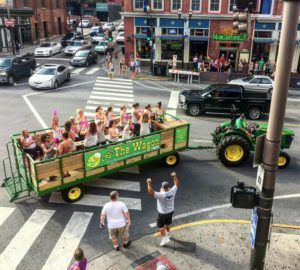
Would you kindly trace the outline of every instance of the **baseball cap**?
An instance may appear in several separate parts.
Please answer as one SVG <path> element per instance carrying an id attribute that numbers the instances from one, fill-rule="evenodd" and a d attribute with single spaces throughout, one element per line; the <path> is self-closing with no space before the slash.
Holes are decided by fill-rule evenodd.
<path id="1" fill-rule="evenodd" d="M 162 185 L 161 184 L 162 188 L 166 189 L 169 188 L 169 183 L 165 181 L 161 183 L 163 184 Z"/>

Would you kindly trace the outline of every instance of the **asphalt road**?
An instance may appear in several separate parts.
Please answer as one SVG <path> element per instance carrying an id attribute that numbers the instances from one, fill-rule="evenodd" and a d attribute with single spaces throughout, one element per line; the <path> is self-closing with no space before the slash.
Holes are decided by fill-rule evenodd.
<path id="1" fill-rule="evenodd" d="M 25 228 L 31 235 L 33 241 L 30 245 L 25 243 L 23 247 L 25 254 L 17 250 L 13 255 L 18 264 L 17 269 L 41 269 L 51 263 L 51 259 L 64 243 L 72 246 L 66 246 L 64 255 L 69 263 L 70 247 L 72 251 L 79 245 L 85 250 L 86 255 L 90 259 L 100 255 L 111 249 L 106 229 L 100 231 L 98 218 L 102 207 L 82 204 L 75 204 L 49 203 L 50 196 L 39 198 L 33 197 L 14 203 L 9 203 L 5 191 L 0 189 L 0 209 L 7 207 L 16 209 L 0 224 L 0 264 L 19 237 L 22 241 Z M 176 198 L 175 225 L 200 219 L 223 218 L 231 218 L 250 219 L 250 210 L 239 210 L 228 207 L 230 188 L 240 180 L 244 181 L 248 185 L 255 186 L 256 170 L 252 168 L 252 158 L 242 167 L 234 168 L 225 168 L 217 158 L 214 150 L 195 150 L 181 153 L 181 161 L 175 169 L 182 183 Z M 92 111 L 93 103 L 92 93 L 96 86 L 96 80 L 107 87 L 122 81 L 114 80 L 110 82 L 104 78 L 97 78 L 98 73 L 85 74 L 94 67 L 73 74 L 70 82 L 64 84 L 60 89 L 48 91 L 34 91 L 29 88 L 25 79 L 13 87 L 1 86 L 0 91 L 0 120 L 1 124 L 0 145 L 1 158 L 6 156 L 5 145 L 12 133 L 18 132 L 25 128 L 30 130 L 41 129 L 41 124 L 25 101 L 26 98 L 46 125 L 50 127 L 53 110 L 58 110 L 61 124 L 72 115 L 75 115 L 76 108 L 82 108 L 86 111 Z M 136 200 L 140 206 L 140 210 L 131 209 L 132 221 L 131 237 L 135 239 L 156 230 L 148 225 L 156 221 L 156 202 L 146 194 L 145 178 L 151 177 L 154 182 L 155 189 L 159 189 L 161 181 L 169 180 L 172 169 L 163 167 L 158 161 L 140 167 L 129 173 L 122 172 L 108 177 L 115 183 L 124 183 L 128 181 L 138 187 L 134 190 L 129 188 L 127 184 L 119 185 L 118 190 L 121 198 Z M 276 187 L 276 196 L 294 194 L 299 194 L 294 198 L 283 198 L 275 200 L 274 207 L 274 222 L 300 225 L 299 203 L 300 189 L 299 183 L 300 167 L 300 140 L 299 111 L 300 103 L 296 101 L 298 97 L 291 97 L 295 100 L 289 102 L 286 125 L 296 131 L 296 138 L 289 152 L 292 159 L 290 166 L 286 169 L 279 171 Z M 131 83 L 125 82 L 133 86 L 125 96 L 129 100 L 117 100 L 118 95 L 107 95 L 105 101 L 100 99 L 102 105 L 112 104 L 116 107 L 120 103 L 132 104 L 131 98 L 134 102 L 139 102 L 142 106 L 160 101 L 167 107 L 173 87 L 171 82 L 161 82 L 139 81 Z M 211 133 L 218 124 L 227 120 L 228 116 L 209 116 L 193 117 L 187 116 L 182 110 L 177 109 L 177 116 L 191 122 L 190 144 L 210 144 Z M 48 212 L 53 210 L 51 217 L 40 230 L 26 227 L 27 222 L 40 208 Z M 64 233 L 70 229 L 70 220 L 75 220 L 78 212 L 85 217 L 86 224 L 81 220 L 70 238 L 79 240 L 67 242 Z M 94 187 L 87 187 L 87 196 L 107 196 L 112 188 Z M 51 59 L 51 61 L 58 62 L 69 61 Z M 41 63 L 50 61 L 46 59 L 38 61 Z M 2 169 L 0 173 L 1 179 L 4 177 Z M 82 235 L 77 235 L 78 231 L 82 231 Z M 187 88 L 185 84 L 180 88 Z M 200 84 L 192 87 L 201 87 Z"/>

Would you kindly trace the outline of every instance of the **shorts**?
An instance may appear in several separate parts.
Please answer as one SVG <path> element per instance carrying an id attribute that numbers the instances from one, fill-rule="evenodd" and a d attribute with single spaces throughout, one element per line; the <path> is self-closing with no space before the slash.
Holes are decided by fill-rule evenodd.
<path id="1" fill-rule="evenodd" d="M 124 227 L 120 228 L 113 229 L 109 229 L 109 233 L 110 239 L 114 239 L 118 238 L 119 235 L 125 238 L 129 238 L 129 232 L 125 225 Z"/>
<path id="2" fill-rule="evenodd" d="M 157 222 L 157 226 L 158 228 L 162 228 L 166 225 L 171 225 L 172 221 L 172 217 L 174 212 L 171 212 L 166 214 L 158 213 Z"/>

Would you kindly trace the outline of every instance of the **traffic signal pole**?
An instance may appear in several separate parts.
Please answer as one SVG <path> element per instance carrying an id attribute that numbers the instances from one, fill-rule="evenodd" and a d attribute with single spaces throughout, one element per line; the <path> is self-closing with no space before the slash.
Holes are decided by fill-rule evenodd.
<path id="1" fill-rule="evenodd" d="M 275 186 L 278 158 L 280 151 L 280 146 L 285 114 L 292 63 L 294 53 L 300 7 L 300 2 L 297 0 L 283 0 L 283 16 L 278 56 L 275 74 L 275 80 L 272 97 L 268 128 L 265 141 L 263 155 L 263 164 L 264 172 L 262 191 L 259 198 L 259 203 L 257 209 L 258 221 L 257 225 L 254 249 L 251 250 L 250 265 L 250 270 L 264 270 L 266 250 L 270 232 L 270 224 L 272 213 L 272 209 Z"/>

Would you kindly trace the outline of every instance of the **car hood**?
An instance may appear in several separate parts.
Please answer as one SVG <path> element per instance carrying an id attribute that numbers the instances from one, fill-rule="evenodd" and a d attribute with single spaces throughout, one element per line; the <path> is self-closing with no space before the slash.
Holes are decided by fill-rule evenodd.
<path id="1" fill-rule="evenodd" d="M 71 51 L 76 50 L 77 50 L 81 48 L 82 47 L 76 46 L 68 46 L 64 49 L 67 50 L 73 50 Z"/>
<path id="2" fill-rule="evenodd" d="M 51 47 L 39 47 L 34 50 L 36 51 L 45 51 L 50 50 L 53 48 Z"/>
<path id="3" fill-rule="evenodd" d="M 30 79 L 31 81 L 38 82 L 44 82 L 50 80 L 56 76 L 54 75 L 47 75 L 39 74 L 35 74 L 31 76 Z"/>
<path id="4" fill-rule="evenodd" d="M 229 80 L 228 84 L 235 84 L 244 85 L 248 83 L 246 82 L 245 82 L 241 79 L 235 79 L 230 81 Z"/>
<path id="5" fill-rule="evenodd" d="M 5 72 L 9 70 L 10 68 L 11 67 L 7 67 L 5 68 L 0 68 L 0 72 Z"/>
<path id="6" fill-rule="evenodd" d="M 87 58 L 85 57 L 74 57 L 73 56 L 72 61 L 76 60 L 74 61 L 78 61 L 79 59 L 79 61 L 84 60 Z"/>

